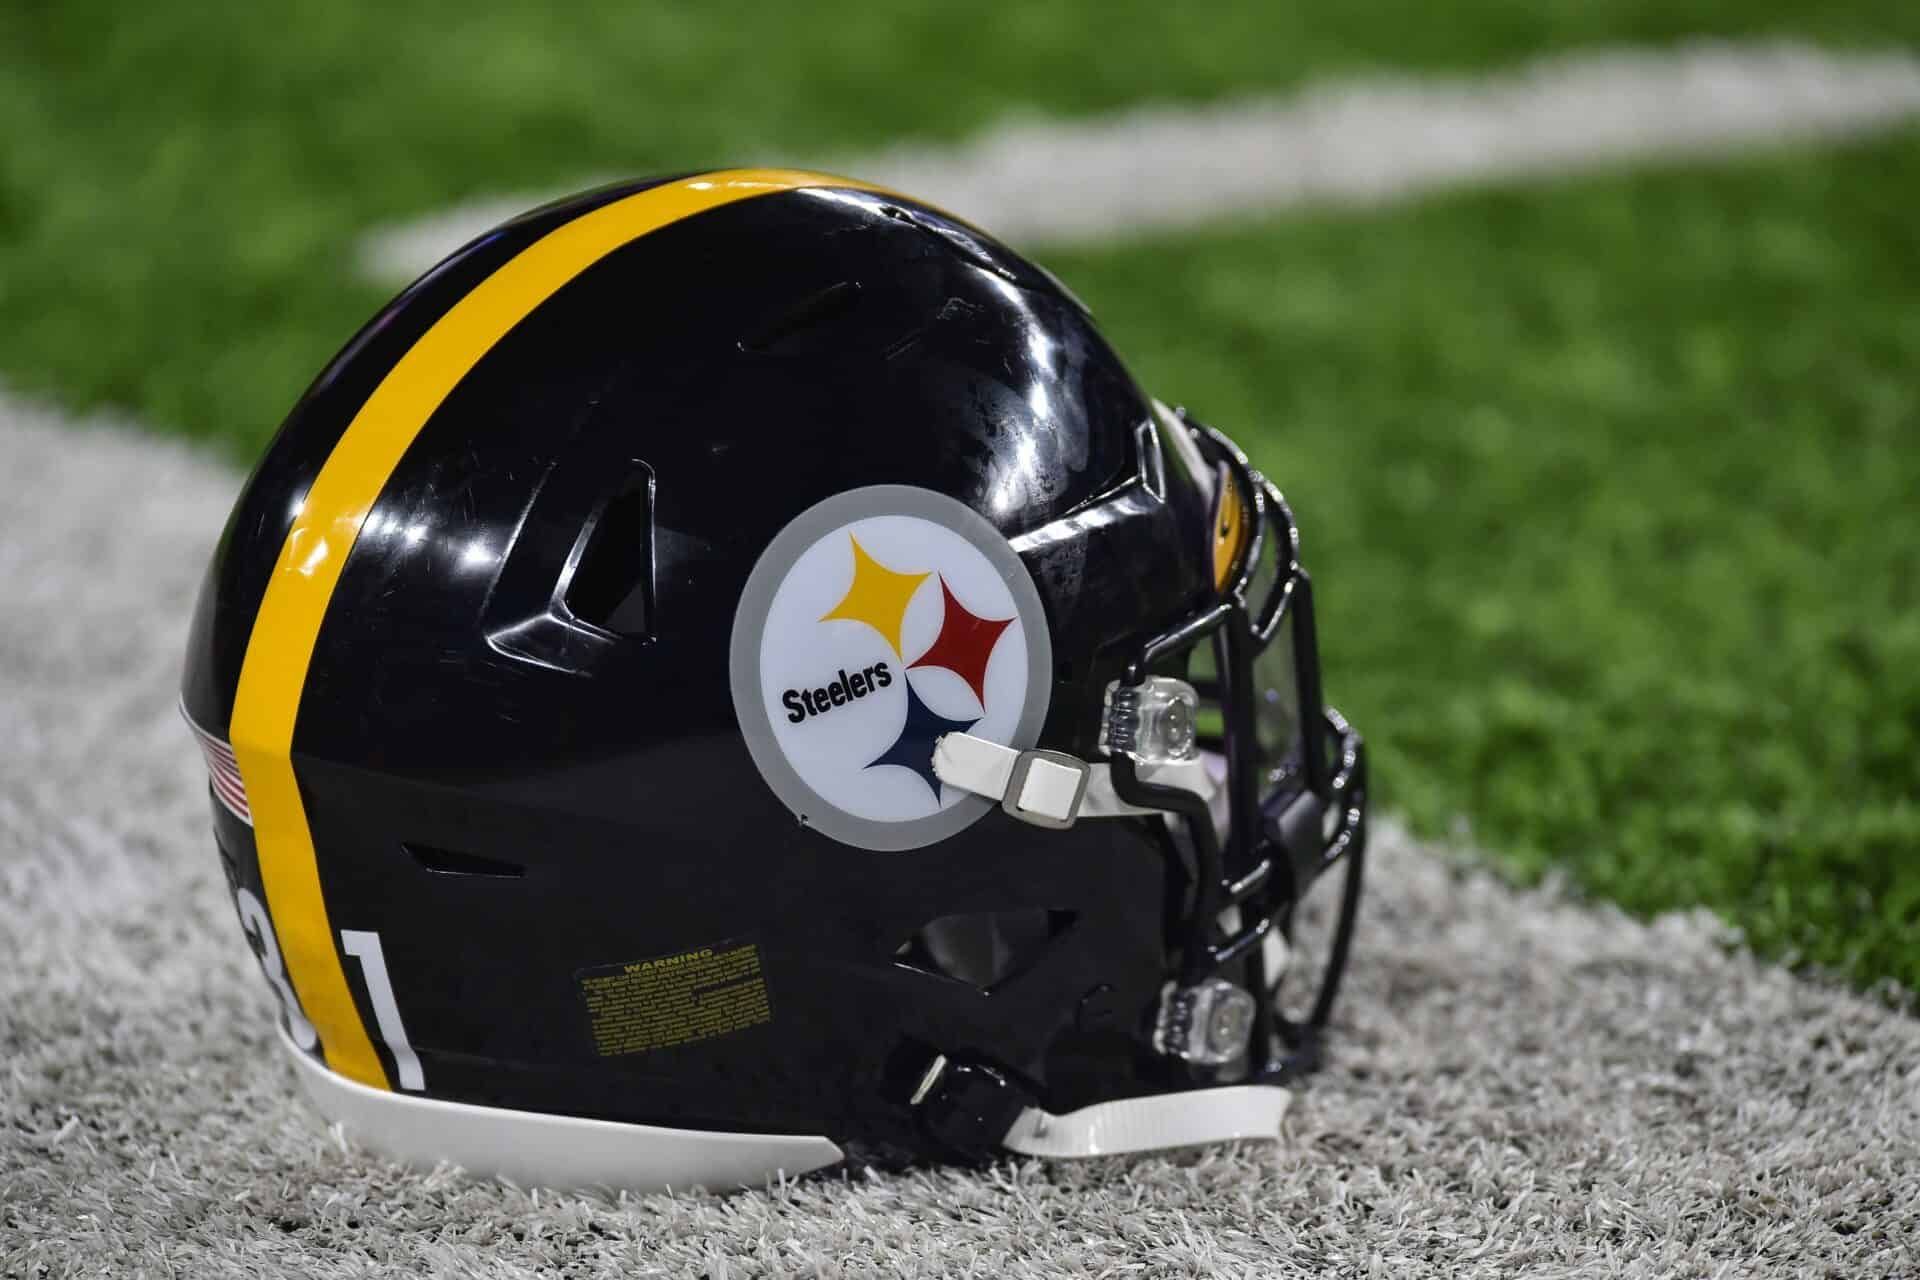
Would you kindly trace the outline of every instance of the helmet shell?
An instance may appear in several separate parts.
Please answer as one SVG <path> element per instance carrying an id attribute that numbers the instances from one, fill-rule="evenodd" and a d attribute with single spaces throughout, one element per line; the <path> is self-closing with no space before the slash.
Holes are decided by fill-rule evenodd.
<path id="1" fill-rule="evenodd" d="M 183 697 L 192 720 L 228 738 L 263 599 L 308 494 L 350 430 L 410 433 L 359 523 L 309 648 L 289 750 L 332 943 L 343 930 L 374 932 L 429 1094 L 447 1099 L 665 1125 L 826 1134 L 845 1144 L 916 1145 L 899 1073 L 929 1050 L 964 1054 L 1012 1072 L 1054 1111 L 1161 1086 L 1162 1067 L 1138 1046 L 1167 967 L 1168 925 L 1185 890 L 1158 824 L 1128 819 L 1042 832 L 996 810 L 947 840 L 902 853 L 858 849 L 800 824 L 756 771 L 729 697 L 728 639 L 743 586 L 767 545 L 801 513 L 832 495 L 868 485 L 912 485 L 964 503 L 1010 543 L 1040 593 L 1054 664 L 1041 747 L 1092 755 L 1102 693 L 1134 647 L 1213 596 L 1205 498 L 1155 444 L 1152 408 L 1081 305 L 1047 273 L 969 225 L 904 197 L 824 180 L 711 207 L 612 248 L 476 352 L 445 395 L 416 421 L 360 422 L 374 390 L 482 284 L 585 217 L 655 185 L 619 185 L 538 210 L 468 245 L 406 291 L 359 333 L 304 394 L 244 488 L 211 565 L 192 626 Z M 767 1017 L 729 1033 L 627 1053 L 598 1042 L 585 988 L 607 967 L 751 945 L 765 982 Z M 216 832 L 234 885 L 265 897 L 254 830 L 216 805 Z M 596 553 L 591 539 L 609 511 L 640 512 L 637 544 Z M 567 589 L 592 554 L 613 564 L 593 609 Z M 380 1018 L 360 968 L 338 956 L 363 1026 Z"/>

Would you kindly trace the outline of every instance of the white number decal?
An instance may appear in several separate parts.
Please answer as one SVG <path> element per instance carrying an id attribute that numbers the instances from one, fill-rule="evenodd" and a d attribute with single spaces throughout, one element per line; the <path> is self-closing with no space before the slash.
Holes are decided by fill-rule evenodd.
<path id="1" fill-rule="evenodd" d="M 301 1049 L 310 1051 L 318 1042 L 317 1032 L 305 1016 L 285 975 L 282 960 L 268 913 L 257 897 L 245 888 L 236 888 L 236 906 L 244 929 L 259 945 L 261 966 L 279 1001 L 292 1038 Z"/>
<path id="2" fill-rule="evenodd" d="M 359 959 L 370 998 L 373 1004 L 379 1031 L 396 1064 L 401 1088 L 417 1092 L 425 1088 L 421 1065 L 408 1040 L 396 1002 L 378 933 L 370 931 L 341 930 L 343 950 Z"/>

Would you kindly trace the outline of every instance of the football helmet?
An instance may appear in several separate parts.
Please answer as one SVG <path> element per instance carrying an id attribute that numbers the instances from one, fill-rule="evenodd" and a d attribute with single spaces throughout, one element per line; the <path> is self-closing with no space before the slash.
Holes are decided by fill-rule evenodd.
<path id="1" fill-rule="evenodd" d="M 819 173 L 736 169 L 610 186 L 530 212 L 459 249 L 378 313 L 305 391 L 244 487 L 211 562 L 191 629 L 181 703 L 208 763 L 214 834 L 243 929 L 282 1008 L 281 1036 L 319 1108 L 377 1151 L 550 1185 L 741 1187 L 842 1162 L 975 1161 L 1008 1151 L 1070 1156 L 1276 1134 L 1291 1080 L 1313 1066 L 1344 967 L 1362 878 L 1367 784 L 1361 740 L 1322 700 L 1311 591 L 1288 504 L 1226 436 L 1145 396 L 1062 283 L 966 222 L 908 197 Z"/>

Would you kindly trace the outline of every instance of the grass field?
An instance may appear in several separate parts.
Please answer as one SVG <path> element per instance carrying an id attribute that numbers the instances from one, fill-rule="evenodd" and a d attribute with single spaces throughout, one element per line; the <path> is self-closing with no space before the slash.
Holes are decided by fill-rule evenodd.
<path id="1" fill-rule="evenodd" d="M 1293 219 L 1051 256 L 1154 387 L 1242 436 L 1296 499 L 1323 590 L 1331 688 L 1377 745 L 1383 802 L 1430 832 L 1469 822 L 1476 841 L 1522 873 L 1564 865 L 1584 886 L 1641 910 L 1711 904 L 1768 952 L 1920 987 L 1920 219 L 1920 136 L 1844 151 L 1783 151 L 1707 168 L 1455 196 L 1393 211 Z M 549 187 L 588 174 L 819 155 L 911 137 L 957 137 L 1011 114 L 1089 114 L 1148 100 L 1207 100 L 1335 73 L 1485 69 L 1553 50 L 1709 36 L 1792 36 L 1869 49 L 1920 43 L 1920 9 L 1905 0 L 1463 3 L 1438 10 L 1400 0 L 1195 12 L 1137 4 L 538 10 L 517 6 L 191 6 L 139 11 L 86 1 L 0 7 L 0 377 L 71 405 L 109 404 L 250 458 L 308 378 L 381 299 L 350 271 L 354 238 L 372 224 L 472 195 Z"/>

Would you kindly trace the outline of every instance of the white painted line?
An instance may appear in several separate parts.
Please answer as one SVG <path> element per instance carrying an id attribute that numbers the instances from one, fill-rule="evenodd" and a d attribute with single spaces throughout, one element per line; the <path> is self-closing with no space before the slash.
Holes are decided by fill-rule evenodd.
<path id="1" fill-rule="evenodd" d="M 1628 162 L 1695 157 L 1791 139 L 1848 137 L 1895 126 L 1920 115 L 1920 59 L 1905 53 L 1840 54 L 1792 43 L 1702 43 L 1667 51 L 1615 50 L 1551 58 L 1480 79 L 1379 79 L 1321 84 L 1287 97 L 1248 98 L 1208 107 L 1149 106 L 1086 122 L 1012 122 L 955 147 L 902 144 L 862 156 L 825 157 L 819 167 L 891 186 L 960 213 L 1016 244 L 1077 241 L 1317 204 L 1373 204 L 1462 184 L 1589 170 Z M 369 233 L 357 254 L 362 272 L 385 283 L 403 283 L 476 235 L 555 194 L 534 192 L 480 200 Z"/>

